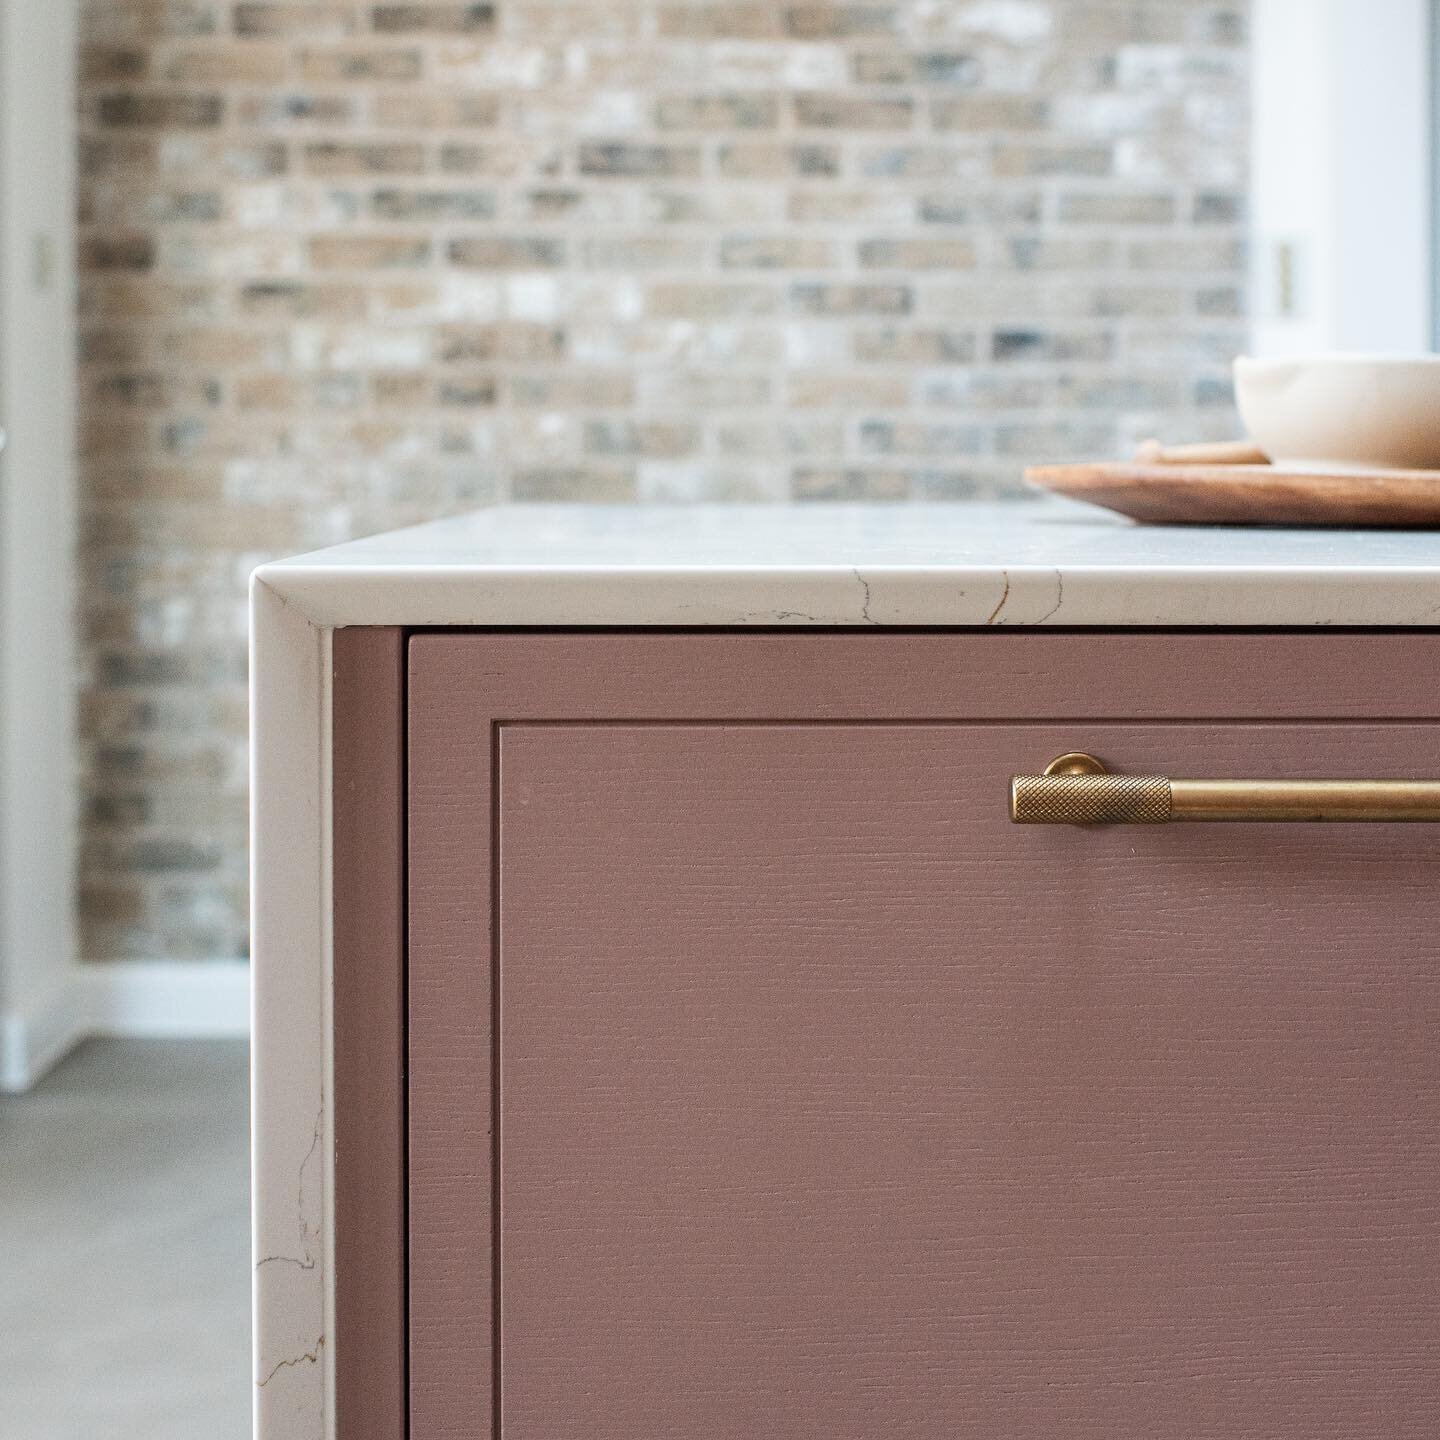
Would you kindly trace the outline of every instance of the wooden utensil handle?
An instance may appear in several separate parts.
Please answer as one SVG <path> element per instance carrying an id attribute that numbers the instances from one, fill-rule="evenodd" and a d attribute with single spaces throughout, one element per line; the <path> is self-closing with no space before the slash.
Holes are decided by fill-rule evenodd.
<path id="1" fill-rule="evenodd" d="M 1136 461 L 1143 464 L 1244 465 L 1269 464 L 1268 456 L 1250 441 L 1218 442 L 1166 447 L 1156 440 L 1146 440 L 1137 447 Z"/>

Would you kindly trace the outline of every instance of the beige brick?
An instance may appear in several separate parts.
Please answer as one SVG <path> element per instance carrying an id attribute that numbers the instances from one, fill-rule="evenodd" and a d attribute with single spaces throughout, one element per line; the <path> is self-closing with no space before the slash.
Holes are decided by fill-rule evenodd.
<path id="1" fill-rule="evenodd" d="M 871 186 L 854 190 L 829 186 L 792 190 L 788 197 L 787 218 L 802 223 L 832 223 L 842 225 L 854 223 L 876 223 L 897 224 L 914 222 L 916 215 L 916 200 L 913 194 Z"/>
<path id="2" fill-rule="evenodd" d="M 302 154 L 307 172 L 316 176 L 328 178 L 373 175 L 414 175 L 424 172 L 425 154 L 422 144 L 408 141 L 358 142 L 323 141 L 304 144 Z"/>
<path id="3" fill-rule="evenodd" d="M 395 83 L 419 80 L 422 70 L 421 51 L 410 47 L 366 45 L 302 49 L 298 55 L 299 76 L 309 82 L 339 84 L 373 81 Z"/>
<path id="4" fill-rule="evenodd" d="M 484 235 L 455 239 L 449 242 L 446 253 L 451 263 L 461 267 L 490 270 L 512 269 L 557 268 L 567 263 L 568 245 L 566 239 L 550 236 L 518 236 Z"/>
<path id="5" fill-rule="evenodd" d="M 1060 196 L 1058 204 L 1058 218 L 1063 223 L 1099 225 L 1167 225 L 1175 222 L 1178 199 L 1174 194 L 1097 193 L 1070 193 Z"/>
<path id="6" fill-rule="evenodd" d="M 1187 297 L 1185 292 L 1170 285 L 1109 284 L 1098 286 L 1088 293 L 1089 310 L 1093 315 L 1110 319 L 1145 317 L 1177 316 L 1185 312 Z"/>
<path id="7" fill-rule="evenodd" d="M 804 282 L 791 285 L 789 294 L 792 307 L 799 313 L 822 315 L 902 315 L 910 312 L 914 302 L 913 291 L 907 285 Z"/>
<path id="8" fill-rule="evenodd" d="M 988 416 L 999 411 L 1035 411 L 1048 404 L 1055 387 L 1047 374 L 966 370 L 933 373 L 922 376 L 919 388 L 919 403 L 925 407 L 937 409 L 954 408 L 972 415 Z"/>
<path id="9" fill-rule="evenodd" d="M 561 361 L 566 355 L 566 334 L 564 330 L 543 325 L 509 322 L 492 324 L 448 325 L 438 327 L 435 337 L 435 357 L 440 363 L 451 364 L 500 359 L 531 362 Z"/>
<path id="10" fill-rule="evenodd" d="M 711 424 L 711 433 L 714 447 L 720 454 L 739 458 L 768 459 L 777 455 L 794 456 L 838 456 L 844 447 L 844 424 L 838 419 L 797 417 L 784 419 L 723 418 Z"/>
<path id="11" fill-rule="evenodd" d="M 358 102 L 352 97 L 323 94 L 281 92 L 241 96 L 234 106 L 234 119 L 240 125 L 261 127 L 294 124 L 331 127 L 349 125 L 359 112 Z"/>
<path id="12" fill-rule="evenodd" d="M 637 392 L 639 401 L 644 405 L 688 410 L 692 408 L 717 409 L 752 407 L 768 403 L 772 396 L 772 383 L 768 374 L 718 370 L 667 370 L 643 373 L 639 378 Z"/>
<path id="13" fill-rule="evenodd" d="M 82 240 L 79 249 L 79 261 L 88 271 L 123 270 L 139 271 L 151 268 L 155 262 L 156 244 L 150 236 L 138 234 L 92 235 Z"/>
<path id="14" fill-rule="evenodd" d="M 345 233 L 313 237 L 308 243 L 308 254 L 311 262 L 318 270 L 351 269 L 365 270 L 420 266 L 429 262 L 432 246 L 427 238 L 410 236 L 349 234 Z"/>
<path id="15" fill-rule="evenodd" d="M 859 442 L 862 453 L 869 455 L 908 455 L 949 457 L 979 454 L 984 442 L 984 433 L 978 425 L 950 421 L 867 419 L 859 425 Z"/>
<path id="16" fill-rule="evenodd" d="M 169 129 L 216 126 L 221 122 L 224 112 L 224 101 L 218 94 L 126 91 L 101 95 L 96 102 L 97 121 L 100 125 L 112 127 L 130 126 Z"/>
<path id="17" fill-rule="evenodd" d="M 781 307 L 781 293 L 779 287 L 771 284 L 686 282 L 672 285 L 656 284 L 647 288 L 646 311 L 653 316 L 680 319 L 725 319 L 742 316 L 775 314 Z"/>
<path id="18" fill-rule="evenodd" d="M 740 0 L 730 3 L 720 0 L 715 3 L 703 3 L 693 0 L 693 3 L 662 4 L 659 9 L 659 33 L 666 37 L 742 40 L 773 39 L 781 37 L 785 29 L 783 9 L 777 5 Z"/>
<path id="19" fill-rule="evenodd" d="M 375 376 L 370 380 L 369 395 L 373 404 L 384 409 L 412 411 L 425 407 L 431 400 L 432 378 L 422 373 L 403 372 L 399 373 L 383 373 Z"/>
<path id="20" fill-rule="evenodd" d="M 300 401 L 300 386 L 294 378 L 282 373 L 267 373 L 239 377 L 234 386 L 234 401 L 241 410 L 282 410 L 294 408 Z"/>
<path id="21" fill-rule="evenodd" d="M 82 44 L 79 51 L 78 76 L 82 86 L 144 80 L 149 71 L 150 57 L 144 48 L 94 44 Z"/>
<path id="22" fill-rule="evenodd" d="M 177 375 L 153 371 L 107 373 L 102 371 L 89 377 L 81 392 L 88 402 L 96 405 L 141 410 L 158 410 L 188 406 L 208 407 L 218 404 L 221 398 L 219 383 L 212 378 Z"/>
<path id="23" fill-rule="evenodd" d="M 448 220 L 477 221 L 492 219 L 497 212 L 497 199 L 493 190 L 481 189 L 447 190 L 384 188 L 373 192 L 370 198 L 371 213 L 385 221 L 432 223 Z"/>
<path id="24" fill-rule="evenodd" d="M 992 358 L 1002 362 L 1043 362 L 1107 361 L 1113 356 L 1115 345 L 1114 337 L 1106 331 L 1082 331 L 1076 332 L 1023 329 L 1002 329 L 995 332 L 992 343 Z"/>
<path id="25" fill-rule="evenodd" d="M 978 143 L 903 143 L 877 147 L 861 145 L 856 147 L 859 174 L 868 179 L 887 180 L 939 180 L 972 182 L 989 179 L 991 171 L 990 155 L 987 147 Z"/>
<path id="26" fill-rule="evenodd" d="M 1204 191 L 1194 197 L 1191 219 L 1197 225 L 1217 224 L 1221 225 L 1238 224 L 1245 220 L 1247 212 L 1245 196 L 1234 192 L 1216 191 Z"/>
<path id="27" fill-rule="evenodd" d="M 162 341 L 163 352 L 180 363 L 209 370 L 231 370 L 244 366 L 266 365 L 283 368 L 291 358 L 285 329 L 266 328 L 256 329 L 227 325 L 189 329 L 165 336 Z"/>
<path id="28" fill-rule="evenodd" d="M 671 178 L 679 176 L 697 176 L 700 170 L 700 151 L 698 146 L 682 144 L 643 144 L 624 141 L 589 141 L 581 144 L 578 156 L 578 167 L 581 174 L 586 176 Z"/>
<path id="29" fill-rule="evenodd" d="M 587 238 L 583 243 L 581 259 L 587 268 L 645 273 L 663 270 L 686 269 L 703 269 L 714 245 L 705 237 L 622 233 Z"/>
<path id="30" fill-rule="evenodd" d="M 94 41 L 140 41 L 157 42 L 169 39 L 212 34 L 219 29 L 217 0 L 129 0 L 122 4 L 99 1 L 86 6 L 82 16 L 83 34 Z"/>
<path id="31" fill-rule="evenodd" d="M 978 84 L 983 73 L 978 57 L 964 52 L 941 52 L 909 53 L 890 50 L 855 54 L 851 60 L 851 77 L 859 84 L 878 84 L 890 86 L 941 86 L 965 88 Z"/>
<path id="32" fill-rule="evenodd" d="M 839 262 L 840 248 L 837 242 L 824 238 L 788 233 L 758 235 L 729 235 L 721 239 L 720 262 L 725 269 L 826 269 L 834 266 Z"/>
<path id="33" fill-rule="evenodd" d="M 1050 122 L 1051 101 L 1046 97 L 1030 95 L 988 94 L 938 97 L 930 102 L 930 121 L 937 131 L 985 132 L 989 131 L 1026 132 L 1043 130 Z"/>
<path id="34" fill-rule="evenodd" d="M 915 101 L 908 97 L 869 98 L 844 92 L 826 93 L 799 93 L 792 100 L 795 122 L 802 127 L 867 130 L 899 130 L 911 128 L 915 117 Z"/>
<path id="35" fill-rule="evenodd" d="M 628 405 L 634 402 L 636 386 L 635 375 L 625 371 L 587 371 L 563 369 L 528 373 L 515 373 L 509 377 L 505 388 L 510 403 L 520 407 L 562 409 L 602 409 Z"/>
<path id="36" fill-rule="evenodd" d="M 154 75 L 168 84 L 249 84 L 266 86 L 283 84 L 290 73 L 290 52 L 284 45 L 255 43 L 240 45 L 224 40 L 185 44 L 158 53 L 153 60 Z"/>
<path id="37" fill-rule="evenodd" d="M 430 78 L 440 86 L 484 90 L 526 90 L 552 86 L 565 78 L 567 57 L 561 46 L 520 42 L 499 36 L 490 36 L 479 39 L 446 39 L 428 49 Z M 606 83 L 605 76 L 595 73 L 595 55 L 582 52 L 588 76 L 597 83 Z M 623 54 L 634 53 L 627 46 Z M 653 65 L 645 74 L 654 74 Z"/>
<path id="38" fill-rule="evenodd" d="M 792 487 L 796 500 L 861 501 L 898 501 L 908 498 L 911 488 L 908 474 L 902 470 L 852 466 L 848 467 L 805 467 L 796 467 L 793 473 Z"/>
<path id="39" fill-rule="evenodd" d="M 908 328 L 888 327 L 856 329 L 853 342 L 855 358 L 860 361 L 912 365 L 969 364 L 974 361 L 978 348 L 976 336 L 973 331 L 931 327 Z"/>
<path id="40" fill-rule="evenodd" d="M 441 145 L 438 154 L 438 169 L 446 175 L 492 178 L 542 178 L 558 176 L 563 168 L 563 157 L 559 148 L 528 140 L 506 136 L 482 143 L 467 141 L 453 141 Z"/>
<path id="41" fill-rule="evenodd" d="M 761 465 L 752 461 L 742 465 L 705 459 L 645 460 L 638 463 L 636 469 L 636 499 L 642 503 L 751 503 L 776 501 L 785 497 L 784 468 L 777 464 Z"/>
<path id="42" fill-rule="evenodd" d="M 995 447 L 999 455 L 1048 456 L 1058 460 L 1077 455 L 1107 454 L 1115 449 L 1115 432 L 1113 426 L 1084 420 L 1072 421 L 1054 421 L 1019 424 L 1006 423 L 996 427 Z"/>
<path id="43" fill-rule="evenodd" d="M 598 189 L 561 186 L 541 186 L 511 198 L 518 217 L 532 221 L 595 225 L 619 223 L 628 220 L 634 213 L 634 197 L 612 187 Z"/>
<path id="44" fill-rule="evenodd" d="M 233 8 L 233 22 L 236 34 L 241 37 L 282 37 L 287 39 L 305 37 L 339 38 L 354 33 L 358 28 L 355 5 L 336 4 L 315 0 L 309 3 L 262 3 L 258 0 L 241 0 Z"/>
<path id="45" fill-rule="evenodd" d="M 595 455 L 649 457 L 675 457 L 693 454 L 699 445 L 701 427 L 694 421 L 666 421 L 615 417 L 587 421 L 584 428 L 584 448 L 587 453 Z"/>
<path id="46" fill-rule="evenodd" d="M 998 248 L 1001 263 L 1019 270 L 1094 271 L 1112 268 L 1118 255 L 1116 245 L 1110 238 L 1065 236 L 1045 237 L 1033 235 L 1009 239 Z"/>
<path id="47" fill-rule="evenodd" d="M 472 375 L 440 378 L 435 384 L 435 401 L 442 407 L 468 409 L 495 405 L 499 384 L 493 375 Z"/>
<path id="48" fill-rule="evenodd" d="M 585 0 L 572 4 L 557 3 L 553 0 L 544 0 L 544 4 L 520 5 L 512 3 L 507 8 L 506 31 L 517 39 L 564 42 L 593 41 L 622 41 L 632 43 L 646 34 L 653 15 L 649 4 L 608 4 Z"/>
<path id="49" fill-rule="evenodd" d="M 656 122 L 662 130 L 686 130 L 693 129 L 726 131 L 775 128 L 779 123 L 780 107 L 778 96 L 771 94 L 743 92 L 717 95 L 663 95 L 656 104 Z"/>
<path id="50" fill-rule="evenodd" d="M 1126 248 L 1126 263 L 1136 270 L 1166 270 L 1195 271 L 1209 274 L 1243 272 L 1247 262 L 1247 249 L 1244 240 L 1178 237 L 1133 242 Z"/>
<path id="51" fill-rule="evenodd" d="M 373 114 L 376 125 L 388 127 L 450 130 L 497 126 L 500 120 L 500 98 L 493 94 L 450 94 L 426 93 L 416 94 L 399 92 L 379 95 L 374 102 Z"/>
<path id="52" fill-rule="evenodd" d="M 790 176 L 835 176 L 841 172 L 841 152 L 838 146 L 826 143 L 802 143 L 742 142 L 722 145 L 717 154 L 718 168 L 723 175 L 734 178 L 776 178 Z"/>
<path id="53" fill-rule="evenodd" d="M 577 363 L 602 366 L 625 365 L 640 367 L 655 364 L 713 365 L 720 364 L 750 365 L 775 362 L 784 357 L 784 343 L 780 328 L 767 322 L 718 324 L 677 324 L 668 320 L 648 319 L 622 327 L 599 322 L 579 323 L 569 329 L 570 353 Z"/>
<path id="54" fill-rule="evenodd" d="M 909 402 L 910 380 L 904 373 L 889 374 L 872 371 L 806 371 L 792 368 L 786 379 L 786 393 L 789 404 L 799 408 L 821 408 L 849 410 L 858 407 L 869 409 L 906 406 Z"/>
<path id="55" fill-rule="evenodd" d="M 995 150 L 994 171 L 997 176 L 1107 176 L 1114 167 L 1114 156 L 1110 147 L 1085 144 L 1023 144 L 1003 143 Z"/>
<path id="56" fill-rule="evenodd" d="M 387 3 L 374 5 L 370 8 L 371 24 L 376 32 L 384 34 L 403 34 L 420 33 L 449 35 L 487 33 L 495 28 L 495 5 L 490 3 Z"/>
<path id="57" fill-rule="evenodd" d="M 858 247 L 859 264 L 867 269 L 927 270 L 933 269 L 960 270 L 973 268 L 976 262 L 976 250 L 973 241 L 963 238 L 921 236 L 917 238 L 871 238 L 862 240 Z"/>
<path id="58" fill-rule="evenodd" d="M 1197 314 L 1206 317 L 1226 317 L 1241 318 L 1245 312 L 1245 292 L 1243 287 L 1238 285 L 1203 287 L 1195 295 L 1195 309 Z"/>
<path id="59" fill-rule="evenodd" d="M 900 6 L 896 4 L 852 3 L 803 3 L 785 6 L 786 31 L 791 35 L 803 39 L 853 39 L 859 37 L 889 37 L 897 32 Z"/>
<path id="60" fill-rule="evenodd" d="M 366 290 L 359 285 L 314 281 L 269 280 L 248 282 L 240 287 L 237 303 L 241 315 L 257 317 L 279 316 L 287 319 L 322 318 L 354 318 L 363 315 L 366 309 Z"/>
<path id="61" fill-rule="evenodd" d="M 188 281 L 179 283 L 158 277 L 94 272 L 88 266 L 80 287 L 80 310 L 82 314 L 106 317 L 140 325 L 158 318 L 168 322 L 183 321 L 203 323 L 214 319 L 224 307 L 213 283 Z M 87 257 L 82 248 L 81 261 Z"/>
<path id="62" fill-rule="evenodd" d="M 196 165 L 182 167 L 203 174 L 217 168 L 227 177 L 243 181 L 267 178 L 287 173 L 290 168 L 290 152 L 285 142 L 272 140 L 243 141 L 236 139 L 216 141 L 196 156 Z"/>
<path id="63" fill-rule="evenodd" d="M 776 222 L 784 219 L 784 195 L 775 187 L 738 187 L 728 193 L 718 193 L 714 187 L 696 187 L 678 188 L 667 185 L 648 190 L 638 198 L 641 218 L 658 225 L 719 227 L 742 224 Z M 612 190 L 608 198 L 623 205 L 623 199 Z"/>
<path id="64" fill-rule="evenodd" d="M 1055 382 L 1054 393 L 1059 404 L 1067 410 L 1085 412 L 1098 411 L 1175 410 L 1184 405 L 1184 383 L 1166 376 L 1131 374 L 1123 375 L 1061 374 Z"/>
<path id="65" fill-rule="evenodd" d="M 611 466 L 588 466 L 557 468 L 521 468 L 516 471 L 511 488 L 512 499 L 522 502 L 569 502 L 612 503 L 634 500 L 636 492 L 636 474 L 633 467 Z"/>
<path id="66" fill-rule="evenodd" d="M 158 144 L 154 138 L 129 135 L 111 136 L 93 136 L 82 137 L 78 160 L 79 172 L 82 177 L 95 177 L 97 181 L 107 180 L 119 172 L 143 172 L 154 173 L 158 168 Z M 88 197 L 82 192 L 81 201 L 83 205 Z"/>
<path id="67" fill-rule="evenodd" d="M 924 224 L 1000 227 L 1021 226 L 1037 226 L 1042 223 L 1044 204 L 1040 191 L 1027 189 L 987 191 L 947 190 L 920 193 L 916 203 L 919 220 Z"/>

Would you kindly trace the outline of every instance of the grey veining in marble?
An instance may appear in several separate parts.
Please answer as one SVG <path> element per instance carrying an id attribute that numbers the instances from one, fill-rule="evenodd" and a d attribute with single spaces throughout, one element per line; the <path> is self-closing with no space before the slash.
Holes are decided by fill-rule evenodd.
<path id="1" fill-rule="evenodd" d="M 17 1440 L 242 1440 L 250 1434 L 250 1397 L 247 1048 L 243 1042 L 89 1042 L 28 1095 L 0 1100 L 0 1435 Z"/>
<path id="2" fill-rule="evenodd" d="M 318 624 L 499 625 L 1012 625 L 1117 626 L 1433 625 L 1440 622 L 1440 534 L 1432 532 L 1302 530 L 1140 526 L 1090 507 L 1051 499 L 1010 504 L 637 507 L 504 506 L 359 541 L 262 568 L 256 576 Z"/>

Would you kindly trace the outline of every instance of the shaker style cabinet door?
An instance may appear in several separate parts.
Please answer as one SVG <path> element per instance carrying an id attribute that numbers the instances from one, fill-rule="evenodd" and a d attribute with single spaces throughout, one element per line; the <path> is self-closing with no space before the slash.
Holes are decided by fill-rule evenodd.
<path id="1" fill-rule="evenodd" d="M 1435 1436 L 1440 1422 L 1440 826 L 1418 824 L 1012 825 L 1008 778 L 1080 748 L 1131 774 L 1440 778 L 1440 737 L 1417 680 L 1388 688 L 1389 713 L 1364 718 L 1365 666 L 1387 661 L 1385 637 L 1370 660 L 1356 637 L 795 636 L 433 636 L 412 640 L 410 688 L 410 1385 L 415 1440 L 750 1440 L 754 1437 L 1114 1440 Z"/>

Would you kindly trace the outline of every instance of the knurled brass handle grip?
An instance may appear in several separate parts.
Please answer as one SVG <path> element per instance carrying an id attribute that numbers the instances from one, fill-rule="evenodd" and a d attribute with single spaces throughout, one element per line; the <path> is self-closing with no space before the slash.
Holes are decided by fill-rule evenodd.
<path id="1" fill-rule="evenodd" d="M 1010 809 L 1014 823 L 1032 825 L 1125 825 L 1188 822 L 1440 822 L 1440 780 L 1191 780 L 1152 775 L 1114 775 L 1092 755 L 1074 752 L 1053 760 L 1042 775 L 1012 776 Z"/>
<path id="2" fill-rule="evenodd" d="M 1077 773 L 1046 774 L 1035 776 L 1015 776 L 1012 781 L 1011 818 L 1018 824 L 1110 825 L 1165 824 L 1171 820 L 1171 783 L 1162 776 L 1101 775 Z"/>

